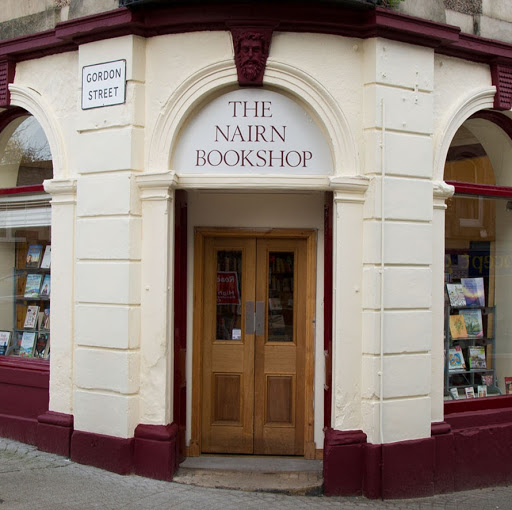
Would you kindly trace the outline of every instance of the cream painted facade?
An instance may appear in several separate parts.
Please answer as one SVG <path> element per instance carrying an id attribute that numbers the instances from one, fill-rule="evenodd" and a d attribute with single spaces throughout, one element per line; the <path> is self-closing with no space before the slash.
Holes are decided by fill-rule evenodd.
<path id="1" fill-rule="evenodd" d="M 231 35 L 220 30 L 151 37 L 125 36 L 81 45 L 78 52 L 69 52 L 17 63 L 15 81 L 10 87 L 12 104 L 26 108 L 38 119 L 49 139 L 54 163 L 54 179 L 44 184 L 52 198 L 53 290 L 52 347 L 49 410 L 74 415 L 74 429 L 125 438 L 132 437 L 138 423 L 163 424 L 172 422 L 173 193 L 176 188 L 189 190 L 189 248 L 187 381 L 192 381 L 193 228 L 197 226 L 314 228 L 318 231 L 315 343 L 315 443 L 320 449 L 323 441 L 323 388 L 325 381 L 322 338 L 323 334 L 323 191 L 334 191 L 333 399 L 331 427 L 340 430 L 362 429 L 375 444 L 429 437 L 431 423 L 443 420 L 443 278 L 444 200 L 451 192 L 442 182 L 444 162 L 450 141 L 460 124 L 475 110 L 492 107 L 494 91 L 488 66 L 436 55 L 432 49 L 377 38 L 365 40 L 316 34 L 274 33 L 263 85 L 293 99 L 314 118 L 333 151 L 334 174 L 326 177 L 182 176 L 173 172 L 172 157 L 180 142 L 180 131 L 203 104 L 237 85 Z M 80 110 L 81 69 L 85 66 L 125 58 L 127 65 L 126 104 L 88 110 Z M 191 393 L 189 384 L 187 420 L 190 424 Z"/>

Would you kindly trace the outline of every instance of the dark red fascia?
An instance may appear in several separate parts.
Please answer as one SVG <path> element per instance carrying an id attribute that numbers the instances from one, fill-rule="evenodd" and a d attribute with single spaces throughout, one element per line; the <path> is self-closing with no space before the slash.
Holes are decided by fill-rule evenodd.
<path id="1" fill-rule="evenodd" d="M 107 12 L 58 23 L 55 29 L 12 39 L 0 41 L 0 58 L 8 56 L 20 61 L 60 52 L 76 50 L 79 44 L 131 34 L 147 37 L 165 34 L 207 30 L 227 30 L 229 25 L 240 22 L 254 24 L 271 22 L 276 25 L 276 31 L 321 33 L 360 38 L 381 37 L 433 48 L 438 52 L 475 61 L 492 63 L 498 60 L 512 63 L 512 45 L 461 33 L 458 27 L 413 17 L 382 8 L 359 10 L 328 3 L 294 3 L 293 5 L 266 1 L 256 2 L 219 2 L 202 5 L 195 3 L 191 5 L 158 5 L 154 7 L 131 9 L 124 7 Z"/>
<path id="2" fill-rule="evenodd" d="M 274 31 L 329 34 L 362 39 L 379 37 L 432 48 L 439 53 L 492 65 L 493 82 L 498 88 L 496 108 L 507 109 L 512 105 L 512 95 L 501 91 L 502 85 L 506 87 L 508 78 L 512 71 L 512 44 L 461 33 L 458 27 L 401 14 L 384 8 L 357 9 L 331 2 L 314 3 L 309 2 L 279 3 L 264 0 L 259 2 L 217 1 L 184 5 L 170 5 L 161 3 L 133 8 L 121 7 L 115 10 L 58 23 L 54 29 L 16 38 L 0 41 L 0 63 L 8 61 L 13 63 L 63 52 L 76 50 L 80 44 L 127 35 L 149 37 L 166 34 L 199 31 L 227 30 L 236 25 L 266 26 L 273 25 Z M 14 75 L 11 69 L 9 82 L 13 81 Z M 9 105 L 8 96 L 2 105 Z"/>

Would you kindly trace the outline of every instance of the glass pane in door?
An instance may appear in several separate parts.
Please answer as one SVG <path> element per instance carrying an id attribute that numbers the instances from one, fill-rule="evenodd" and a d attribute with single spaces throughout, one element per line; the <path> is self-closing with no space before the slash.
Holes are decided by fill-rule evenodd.
<path id="1" fill-rule="evenodd" d="M 268 283 L 268 320 L 267 341 L 272 342 L 293 342 L 294 308 L 294 252 L 269 252 Z"/>
<path id="2" fill-rule="evenodd" d="M 217 252 L 217 295 L 216 318 L 216 340 L 234 340 L 241 341 L 241 332 L 242 325 L 241 316 L 242 312 L 241 297 L 242 251 L 228 251 L 222 250 Z"/>

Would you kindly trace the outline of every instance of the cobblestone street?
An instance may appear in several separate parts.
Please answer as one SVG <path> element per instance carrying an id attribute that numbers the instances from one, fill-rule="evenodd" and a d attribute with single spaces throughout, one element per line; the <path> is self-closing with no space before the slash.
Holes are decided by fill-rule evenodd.
<path id="1" fill-rule="evenodd" d="M 32 446 L 0 438 L 0 510 L 28 509 L 49 510 L 90 510 L 94 509 L 131 510 L 201 509 L 206 510 L 262 510 L 274 508 L 295 510 L 332 509 L 354 510 L 358 509 L 441 510 L 479 510 L 512 509 L 512 487 L 503 487 L 471 491 L 414 500 L 378 501 L 361 498 L 339 498 L 288 496 L 277 494 L 210 489 L 152 480 L 135 476 L 122 476 L 88 466 L 80 465 L 58 456 L 41 452 Z"/>

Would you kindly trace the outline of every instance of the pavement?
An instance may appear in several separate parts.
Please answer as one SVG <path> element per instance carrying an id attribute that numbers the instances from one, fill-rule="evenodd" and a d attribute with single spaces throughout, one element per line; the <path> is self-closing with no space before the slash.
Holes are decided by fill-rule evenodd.
<path id="1" fill-rule="evenodd" d="M 334 509 L 338 510 L 377 509 L 416 510 L 512 510 L 512 487 L 501 487 L 461 492 L 411 500 L 371 500 L 361 497 L 342 498 L 338 497 L 284 495 L 283 494 L 207 488 L 181 483 L 157 481 L 132 475 L 122 476 L 89 466 L 81 465 L 59 456 L 38 451 L 35 447 L 0 437 L 0 510 L 95 510 L 168 510 L 263 510 L 267 509 L 296 510 Z"/>

